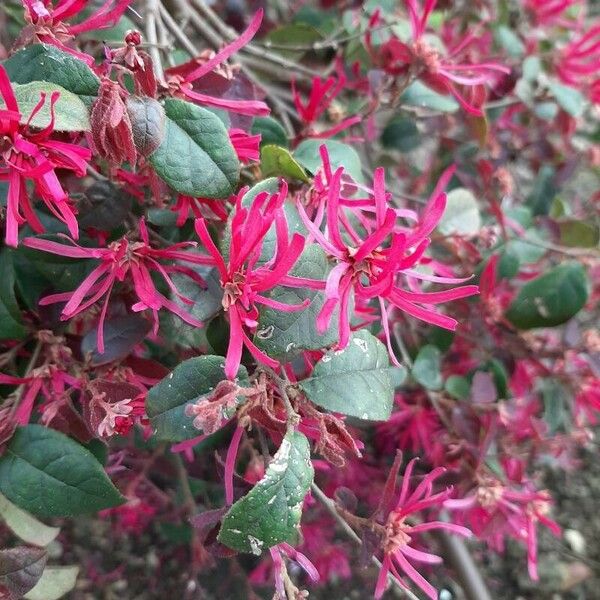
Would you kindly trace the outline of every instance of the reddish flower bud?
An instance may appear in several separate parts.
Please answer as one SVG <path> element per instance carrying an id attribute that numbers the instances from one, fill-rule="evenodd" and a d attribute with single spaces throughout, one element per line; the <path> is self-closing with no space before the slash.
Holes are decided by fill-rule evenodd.
<path id="1" fill-rule="evenodd" d="M 120 165 L 127 160 L 132 166 L 136 163 L 137 153 L 135 148 L 131 123 L 124 100 L 125 92 L 119 84 L 105 77 L 100 84 L 99 96 L 91 111 L 91 129 L 90 144 L 95 152 L 115 165 Z"/>

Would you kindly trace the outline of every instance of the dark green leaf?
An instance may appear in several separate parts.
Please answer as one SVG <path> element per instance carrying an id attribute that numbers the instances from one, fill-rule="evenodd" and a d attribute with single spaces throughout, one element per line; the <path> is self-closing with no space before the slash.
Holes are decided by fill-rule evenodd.
<path id="1" fill-rule="evenodd" d="M 5 600 L 18 600 L 34 587 L 42 575 L 47 559 L 47 553 L 44 549 L 26 547 L 25 546 L 0 550 L 0 599 Z"/>
<path id="2" fill-rule="evenodd" d="M 468 379 L 464 377 L 455 375 L 450 375 L 446 381 L 444 387 L 445 390 L 449 395 L 458 400 L 467 400 L 470 396 L 470 385 Z"/>
<path id="3" fill-rule="evenodd" d="M 16 284 L 20 295 L 28 306 L 37 311 L 39 298 L 47 293 L 72 291 L 79 285 L 94 266 L 93 261 L 73 259 L 35 250 L 21 246 L 13 254 Z M 53 236 L 38 236 L 47 239 L 54 239 Z"/>
<path id="4" fill-rule="evenodd" d="M 545 165 L 540 170 L 538 174 L 532 191 L 527 200 L 532 209 L 534 216 L 543 215 L 548 215 L 552 202 L 558 191 L 555 181 L 555 171 L 551 166 Z"/>
<path id="5" fill-rule="evenodd" d="M 358 183 L 364 183 L 361 160 L 354 148 L 344 143 L 334 140 L 307 139 L 300 143 L 293 153 L 294 158 L 304 167 L 309 171 L 314 174 L 321 168 L 322 164 L 321 157 L 319 149 L 321 145 L 325 145 L 328 151 L 332 168 L 334 171 L 342 165 L 346 173 L 352 177 L 352 179 Z"/>
<path id="6" fill-rule="evenodd" d="M 291 312 L 285 312 L 261 306 L 258 326 L 254 341 L 256 345 L 268 354 L 285 362 L 304 350 L 317 350 L 331 345 L 338 340 L 338 308 L 334 311 L 330 326 L 323 334 L 319 334 L 316 327 L 316 318 L 324 303 L 324 293 L 304 287 L 293 287 L 279 286 L 269 293 L 269 298 L 288 304 L 299 304 L 308 298 L 312 302 L 304 309 Z M 309 245 L 304 251 L 290 274 L 295 276 L 321 280 L 326 278 L 329 268 L 327 257 L 318 245 Z"/>
<path id="7" fill-rule="evenodd" d="M 104 353 L 100 353 L 97 348 L 97 329 L 93 328 L 82 339 L 81 348 L 83 356 L 90 355 L 92 365 L 97 366 L 122 359 L 129 355 L 133 348 L 144 340 L 151 328 L 151 322 L 136 313 L 107 320 L 104 324 Z"/>
<path id="8" fill-rule="evenodd" d="M 159 439 L 175 442 L 182 441 L 200 435 L 200 431 L 194 428 L 192 423 L 193 419 L 185 415 L 185 407 L 213 391 L 217 384 L 226 378 L 224 372 L 225 359 L 221 356 L 213 356 L 209 355 L 192 358 L 182 362 L 166 377 L 147 392 L 146 410 L 156 434 Z M 238 373 L 238 378 L 243 385 L 247 380 L 247 371 L 242 365 Z"/>
<path id="9" fill-rule="evenodd" d="M 181 193 L 196 197 L 215 198 L 226 198 L 233 192 L 239 176 L 239 162 L 224 125 L 220 119 L 208 110 L 178 99 L 167 99 L 164 105 L 166 117 L 165 137 L 158 149 L 150 155 L 149 160 L 159 176 L 175 190 Z"/>
<path id="10" fill-rule="evenodd" d="M 307 174 L 303 168 L 286 148 L 274 145 L 266 145 L 261 148 L 261 169 L 263 176 L 269 177 L 274 175 L 285 177 L 286 179 L 297 180 L 305 182 L 309 181 Z"/>
<path id="11" fill-rule="evenodd" d="M 410 152 L 419 146 L 422 140 L 414 118 L 398 115 L 391 120 L 385 127 L 381 136 L 381 142 L 385 148 L 398 150 L 401 152 Z"/>
<path id="12" fill-rule="evenodd" d="M 38 516 L 71 516 L 90 513 L 121 504 L 123 499 L 93 455 L 81 445 L 59 432 L 39 425 L 30 425 L 17 429 L 0 460 L 0 491 L 12 502 L 21 508 Z"/>
<path id="13" fill-rule="evenodd" d="M 25 337 L 26 331 L 21 319 L 21 313 L 15 295 L 15 276 L 13 264 L 13 252 L 5 247 L 0 253 L 0 297 L 0 339 L 21 339 Z"/>
<path id="14" fill-rule="evenodd" d="M 261 134 L 261 147 L 265 145 L 274 145 L 287 148 L 289 145 L 289 141 L 285 130 L 281 124 L 271 117 L 258 117 L 254 119 L 251 130 L 252 135 Z"/>
<path id="15" fill-rule="evenodd" d="M 577 262 L 568 262 L 550 270 L 542 275 L 526 283 L 522 288 L 507 310 L 506 317 L 512 324 L 521 329 L 528 329 L 540 327 L 551 327 L 563 324 L 578 313 L 585 304 L 588 297 L 588 282 L 584 266 Z"/>
<path id="16" fill-rule="evenodd" d="M 270 463 L 264 476 L 247 495 L 236 502 L 224 517 L 218 538 L 221 543 L 240 552 L 249 552 L 259 555 L 262 551 L 282 542 L 296 543 L 302 510 L 302 504 L 313 480 L 314 472 L 310 459 L 310 447 L 307 439 L 301 432 L 289 431 L 284 438 L 278 450 Z"/>
<path id="17" fill-rule="evenodd" d="M 420 350 L 414 362 L 412 370 L 412 374 L 416 381 L 428 389 L 435 390 L 441 389 L 443 382 L 441 371 L 441 353 L 439 349 L 432 345 L 425 345 Z"/>
<path id="18" fill-rule="evenodd" d="M 88 228 L 92 227 L 102 230 L 111 230 L 117 227 L 122 226 L 131 208 L 132 198 L 126 192 L 109 181 L 95 181 L 91 186 L 87 188 L 78 204 L 79 215 L 78 220 L 81 228 Z"/>
<path id="19" fill-rule="evenodd" d="M 55 45 L 34 44 L 14 54 L 2 63 L 12 83 L 24 84 L 36 81 L 45 81 L 59 85 L 78 96 L 89 106 L 98 94 L 99 84 L 99 79 L 87 65 L 70 54 L 59 49 Z"/>
<path id="20" fill-rule="evenodd" d="M 386 421 L 390 416 L 393 402 L 394 388 L 390 372 L 390 365 L 387 350 L 381 342 L 366 330 L 360 330 L 352 334 L 348 345 L 344 350 L 327 352 L 316 365 L 310 377 L 300 382 L 300 386 L 310 400 L 323 408 L 362 419 Z"/>

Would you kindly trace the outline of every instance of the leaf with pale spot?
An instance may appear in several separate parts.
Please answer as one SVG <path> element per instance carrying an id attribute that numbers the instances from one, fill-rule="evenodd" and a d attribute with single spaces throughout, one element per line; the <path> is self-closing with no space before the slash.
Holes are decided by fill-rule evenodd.
<path id="1" fill-rule="evenodd" d="M 264 476 L 249 493 L 234 504 L 225 516 L 217 539 L 225 545 L 240 552 L 250 552 L 258 555 L 264 550 L 283 542 L 296 543 L 298 536 L 298 529 L 302 512 L 302 504 L 313 480 L 314 472 L 310 459 L 310 447 L 307 438 L 299 431 L 288 431 L 267 469 Z"/>
<path id="2" fill-rule="evenodd" d="M 363 419 L 385 421 L 390 417 L 393 403 L 394 385 L 391 374 L 388 353 L 384 345 L 367 330 L 361 330 L 352 334 L 348 345 L 344 350 L 327 352 L 316 365 L 310 377 L 300 382 L 300 387 L 311 401 L 326 409 Z"/>

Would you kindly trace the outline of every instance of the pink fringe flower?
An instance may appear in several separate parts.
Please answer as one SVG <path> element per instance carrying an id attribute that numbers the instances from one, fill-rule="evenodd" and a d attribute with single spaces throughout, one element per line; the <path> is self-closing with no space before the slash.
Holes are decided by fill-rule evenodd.
<path id="1" fill-rule="evenodd" d="M 30 127 L 30 123 L 46 102 L 46 94 L 42 93 L 26 124 L 21 125 L 22 117 L 13 90 L 4 68 L 0 65 L 0 94 L 4 100 L 5 109 L 0 109 L 0 179 L 8 181 L 9 187 L 7 197 L 5 243 L 16 248 L 18 244 L 18 227 L 26 223 L 37 233 L 44 233 L 44 227 L 33 209 L 27 189 L 27 181 L 33 182 L 36 191 L 50 212 L 66 225 L 73 238 L 78 239 L 78 227 L 73 208 L 69 205 L 68 197 L 57 177 L 55 170 L 59 168 L 69 170 L 81 177 L 85 175 L 91 154 L 89 150 L 70 143 L 50 139 L 54 129 L 54 107 L 59 97 L 59 92 L 54 92 L 50 98 L 50 122 L 42 129 L 35 131 Z"/>
<path id="2" fill-rule="evenodd" d="M 179 273 L 188 277 L 203 287 L 206 283 L 192 268 L 179 264 L 170 264 L 174 261 L 197 265 L 211 265 L 213 259 L 194 253 L 183 251 L 197 245 L 193 242 L 184 242 L 162 249 L 156 249 L 151 246 L 147 229 L 143 219 L 139 225 L 141 241 L 133 242 L 124 237 L 105 248 L 93 248 L 79 246 L 66 236 L 62 236 L 68 244 L 37 238 L 25 238 L 24 243 L 27 247 L 61 256 L 80 259 L 96 259 L 100 262 L 74 291 L 49 295 L 40 300 L 41 306 L 61 302 L 66 302 L 61 314 L 61 319 L 67 320 L 86 310 L 104 297 L 98 325 L 97 347 L 100 353 L 104 353 L 104 341 L 103 328 L 111 294 L 115 284 L 130 279 L 139 301 L 131 307 L 136 312 L 148 309 L 153 312 L 156 332 L 158 328 L 158 311 L 164 307 L 191 325 L 199 327 L 204 325 L 177 303 L 161 294 L 156 288 L 152 279 L 151 272 L 157 272 L 163 279 L 171 291 L 186 305 L 191 306 L 195 303 L 180 293 L 171 279 L 170 274 Z M 161 264 L 166 260 L 169 264 Z"/>
<path id="3" fill-rule="evenodd" d="M 218 250 L 209 233 L 204 218 L 195 220 L 196 231 L 218 270 L 224 292 L 222 303 L 228 317 L 230 327 L 229 342 L 224 370 L 228 378 L 235 378 L 240 364 L 243 347 L 246 346 L 254 358 L 260 363 L 276 368 L 279 363 L 258 349 L 245 331 L 254 331 L 258 323 L 258 304 L 286 312 L 297 311 L 305 307 L 307 302 L 297 305 L 287 305 L 263 295 L 277 285 L 296 287 L 304 286 L 305 280 L 287 275 L 304 249 L 304 238 L 296 233 L 289 239 L 283 204 L 287 195 L 287 185 L 284 181 L 279 193 L 271 195 L 265 192 L 256 195 L 249 209 L 241 205 L 247 188 L 241 190 L 237 197 L 235 209 L 231 221 L 231 242 L 228 252 L 223 253 Z M 275 255 L 264 263 L 260 262 L 265 235 L 273 225 L 275 229 L 277 241 Z"/>
<path id="4" fill-rule="evenodd" d="M 379 510 L 385 513 L 393 506 L 389 512 L 385 526 L 386 534 L 383 546 L 384 555 L 374 595 L 376 600 L 382 597 L 386 589 L 387 579 L 390 572 L 407 588 L 398 570 L 403 572 L 432 600 L 437 600 L 438 596 L 437 591 L 417 570 L 410 562 L 414 562 L 430 565 L 442 563 L 441 557 L 421 551 L 413 547 L 415 534 L 436 530 L 444 530 L 465 537 L 471 537 L 471 531 L 465 527 L 444 521 L 427 521 L 416 524 L 409 523 L 410 517 L 427 509 L 436 508 L 440 509 L 452 493 L 452 488 L 434 494 L 432 490 L 435 482 L 446 470 L 440 466 L 426 475 L 415 489 L 410 493 L 410 481 L 417 458 L 412 460 L 408 464 L 404 474 L 398 500 L 392 505 L 392 497 L 395 491 L 397 476 L 402 456 L 398 454 L 386 483 Z"/>
<path id="5" fill-rule="evenodd" d="M 379 299 L 382 323 L 392 358 L 386 302 L 415 317 L 443 328 L 454 330 L 457 325 L 457 320 L 430 309 L 431 305 L 478 294 L 478 286 L 470 285 L 439 292 L 420 292 L 416 286 L 417 279 L 440 283 L 461 283 L 466 280 L 446 276 L 424 275 L 414 268 L 425 261 L 424 254 L 430 242 L 428 237 L 440 221 L 446 205 L 446 195 L 441 192 L 453 173 L 453 169 L 447 170 L 441 178 L 417 225 L 411 229 L 402 228 L 397 223 L 398 217 L 413 218 L 415 213 L 389 207 L 384 185 L 384 169 L 375 169 L 373 198 L 350 200 L 341 197 L 342 166 L 329 176 L 329 191 L 311 222 L 302 204 L 297 204 L 300 215 L 311 236 L 336 263 L 328 276 L 325 288 L 326 301 L 317 317 L 317 329 L 322 332 L 328 328 L 335 309 L 339 304 L 339 346 L 344 349 L 350 337 L 350 301 L 353 293 L 362 300 Z M 349 219 L 346 211 L 354 207 L 354 213 L 367 234 L 361 237 Z M 411 291 L 402 289 L 397 283 L 401 276 L 405 277 Z M 330 169 L 325 147 L 321 150 L 325 170 Z M 325 215 L 327 226 L 325 233 L 321 231 Z"/>

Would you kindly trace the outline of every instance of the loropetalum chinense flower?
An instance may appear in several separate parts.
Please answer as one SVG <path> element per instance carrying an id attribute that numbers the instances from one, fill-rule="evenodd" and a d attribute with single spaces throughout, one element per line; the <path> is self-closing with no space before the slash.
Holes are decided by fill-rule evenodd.
<path id="1" fill-rule="evenodd" d="M 26 238 L 23 242 L 27 247 L 65 257 L 84 259 L 97 259 L 99 263 L 74 291 L 49 295 L 40 300 L 41 306 L 62 302 L 66 302 L 61 314 L 63 320 L 69 319 L 85 311 L 104 298 L 98 322 L 97 347 L 100 353 L 104 353 L 104 324 L 111 294 L 115 285 L 126 280 L 131 284 L 138 300 L 131 308 L 135 311 L 152 310 L 156 332 L 158 328 L 158 310 L 165 308 L 193 326 L 202 327 L 203 323 L 194 317 L 179 304 L 163 295 L 153 282 L 152 273 L 157 273 L 183 305 L 192 306 L 194 302 L 179 292 L 171 278 L 172 274 L 178 273 L 188 277 L 201 287 L 206 283 L 190 265 L 212 265 L 212 259 L 198 253 L 187 251 L 196 247 L 196 242 L 184 242 L 163 248 L 152 248 L 147 227 L 142 219 L 139 224 L 139 240 L 133 241 L 126 236 L 111 243 L 105 248 L 79 246 L 67 236 L 59 236 L 65 243 L 39 238 Z"/>
<path id="2" fill-rule="evenodd" d="M 220 252 L 209 234 L 205 220 L 201 218 L 195 221 L 196 231 L 218 270 L 224 293 L 222 303 L 228 318 L 230 330 L 225 366 L 225 372 L 228 378 L 236 377 L 244 345 L 258 362 L 276 368 L 279 363 L 260 350 L 251 340 L 247 332 L 254 332 L 258 324 L 258 305 L 263 305 L 284 312 L 302 310 L 307 303 L 292 305 L 279 302 L 264 295 L 278 285 L 302 287 L 307 281 L 288 274 L 298 259 L 304 247 L 305 238 L 296 232 L 290 239 L 283 205 L 287 196 L 287 184 L 283 181 L 280 191 L 272 195 L 262 192 L 255 196 L 249 208 L 243 205 L 243 200 L 248 188 L 243 188 L 238 194 L 234 211 L 230 220 L 230 243 L 227 251 Z M 277 243 L 274 255 L 265 261 L 261 260 L 265 236 L 272 226 L 275 230 Z"/>
<path id="3" fill-rule="evenodd" d="M 6 108 L 0 108 L 0 179 L 8 182 L 5 243 L 16 248 L 18 244 L 18 228 L 26 222 L 37 233 L 44 233 L 44 228 L 33 207 L 27 187 L 29 181 L 33 183 L 35 191 L 50 212 L 66 225 L 72 236 L 77 240 L 78 234 L 78 225 L 73 208 L 65 191 L 56 174 L 56 169 L 69 170 L 80 177 L 86 174 L 87 163 L 91 155 L 89 150 L 77 145 L 52 138 L 55 118 L 54 107 L 59 97 L 59 92 L 52 93 L 49 99 L 51 119 L 43 129 L 34 129 L 31 125 L 32 120 L 46 104 L 47 95 L 42 93 L 40 99 L 25 124 L 14 93 L 4 68 L 0 65 L 0 92 Z"/>
<path id="4" fill-rule="evenodd" d="M 400 218 L 415 219 L 413 211 L 393 208 L 389 205 L 389 195 L 385 190 L 384 169 L 375 169 L 373 190 L 368 192 L 368 198 L 355 199 L 342 197 L 341 191 L 343 166 L 332 172 L 324 145 L 321 149 L 325 175 L 329 183 L 328 196 L 322 196 L 314 220 L 310 220 L 301 201 L 296 203 L 301 217 L 311 236 L 336 263 L 327 277 L 325 289 L 326 300 L 317 317 L 317 327 L 322 332 L 328 328 L 335 309 L 339 304 L 339 347 L 346 347 L 350 336 L 350 311 L 352 294 L 363 300 L 378 299 L 381 312 L 381 319 L 392 358 L 387 306 L 392 305 L 414 317 L 453 331 L 457 325 L 457 321 L 432 309 L 432 305 L 478 294 L 478 287 L 473 284 L 442 291 L 421 291 L 419 281 L 450 284 L 461 283 L 466 279 L 450 277 L 434 262 L 423 257 L 430 243 L 429 236 L 440 221 L 446 205 L 446 195 L 441 191 L 453 173 L 453 169 L 447 170 L 440 180 L 416 225 L 411 228 L 400 224 Z M 416 269 L 421 264 L 429 264 L 434 272 L 439 269 L 444 275 L 426 274 Z M 401 278 L 409 289 L 400 288 Z M 322 232 L 323 218 L 326 218 L 326 229 Z"/>
<path id="5" fill-rule="evenodd" d="M 438 0 L 425 0 L 421 10 L 417 0 L 404 0 L 409 14 L 412 39 L 408 44 L 393 36 L 377 48 L 373 47 L 371 32 L 367 32 L 366 41 L 367 47 L 375 61 L 384 70 L 396 76 L 415 77 L 434 90 L 444 95 L 451 94 L 468 113 L 479 116 L 484 115 L 480 107 L 486 96 L 483 85 L 493 83 L 499 74 L 510 74 L 510 68 L 495 62 L 459 62 L 459 58 L 476 39 L 473 34 L 468 33 L 453 47 L 448 49 L 444 55 L 425 39 L 428 20 Z M 381 20 L 380 11 L 375 11 L 369 23 L 370 28 L 377 26 Z M 460 88 L 468 89 L 468 98 Z"/>
<path id="6" fill-rule="evenodd" d="M 84 11 L 89 4 L 89 0 L 21 0 L 25 11 L 25 18 L 29 25 L 23 30 L 18 45 L 25 45 L 33 41 L 54 45 L 84 61 L 89 64 L 93 64 L 93 57 L 74 50 L 69 44 L 77 35 L 94 30 L 106 28 L 115 25 L 130 4 L 132 0 L 106 0 L 99 6 L 94 9 L 90 15 L 77 23 L 70 23 L 66 22 Z"/>
<path id="7" fill-rule="evenodd" d="M 257 116 L 265 116 L 270 113 L 270 109 L 264 102 L 257 100 L 238 100 L 212 96 L 194 90 L 193 86 L 195 82 L 208 75 L 229 58 L 250 42 L 259 29 L 263 19 L 263 10 L 259 9 L 246 30 L 237 38 L 214 55 L 198 65 L 195 61 L 166 70 L 167 82 L 173 94 L 190 100 L 198 104 L 227 110 L 244 115 Z"/>
<path id="8" fill-rule="evenodd" d="M 600 23 L 596 23 L 587 31 L 577 37 L 561 50 L 557 66 L 557 74 L 565 84 L 588 91 L 592 101 L 600 104 L 600 70 L 598 66 L 600 62 Z"/>
<path id="9" fill-rule="evenodd" d="M 471 531 L 465 527 L 444 521 L 419 520 L 424 510 L 440 510 L 452 493 L 452 488 L 447 488 L 440 492 L 434 493 L 433 488 L 436 481 L 446 470 L 442 467 L 437 468 L 425 475 L 419 484 L 410 492 L 411 480 L 417 459 L 412 459 L 408 464 L 404 473 L 398 498 L 394 502 L 397 475 L 400 467 L 401 457 L 399 453 L 395 461 L 385 486 L 384 493 L 376 515 L 388 515 L 385 524 L 385 532 L 382 544 L 383 556 L 382 564 L 376 586 L 375 595 L 376 600 L 382 597 L 386 588 L 388 574 L 392 573 L 401 583 L 407 587 L 402 578 L 401 573 L 405 574 L 432 600 L 437 600 L 438 594 L 436 590 L 419 572 L 411 563 L 414 562 L 428 565 L 441 564 L 441 557 L 428 553 L 414 547 L 415 541 L 414 536 L 431 531 L 442 530 L 465 537 L 471 537 Z"/>
<path id="10" fill-rule="evenodd" d="M 504 540 L 507 535 L 526 544 L 527 550 L 527 558 L 529 575 L 534 580 L 538 580 L 537 561 L 537 524 L 540 523 L 549 529 L 558 538 L 561 534 L 561 527 L 548 516 L 552 502 L 549 492 L 536 490 L 533 485 L 527 482 L 518 489 L 516 486 L 506 485 L 493 476 L 485 475 L 479 477 L 478 485 L 473 492 L 460 499 L 447 499 L 443 505 L 452 511 L 454 520 L 468 525 L 479 538 L 485 540 L 491 548 L 498 552 L 503 552 L 505 544 Z"/>

